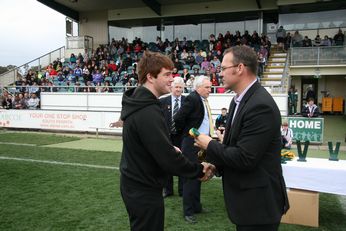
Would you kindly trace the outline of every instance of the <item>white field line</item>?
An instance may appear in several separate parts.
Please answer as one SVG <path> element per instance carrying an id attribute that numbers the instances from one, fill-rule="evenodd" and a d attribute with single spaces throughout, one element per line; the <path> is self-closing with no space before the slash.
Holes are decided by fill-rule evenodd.
<path id="1" fill-rule="evenodd" d="M 77 163 L 61 162 L 57 161 L 39 160 L 22 158 L 8 157 L 4 156 L 0 156 L 0 160 L 10 160 L 21 161 L 32 162 L 49 164 L 62 165 L 74 166 L 83 167 L 93 168 L 106 169 L 119 170 L 119 168 L 118 167 L 99 165 L 94 165 Z"/>
<path id="2" fill-rule="evenodd" d="M 0 144 L 16 145 L 23 146 L 38 146 L 35 144 L 30 144 L 20 143 L 6 142 L 0 142 Z"/>

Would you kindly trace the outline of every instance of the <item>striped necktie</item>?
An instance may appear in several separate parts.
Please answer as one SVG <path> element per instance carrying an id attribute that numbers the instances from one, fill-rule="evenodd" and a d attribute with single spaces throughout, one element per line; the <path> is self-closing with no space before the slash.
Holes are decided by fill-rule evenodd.
<path id="1" fill-rule="evenodd" d="M 209 122 L 210 134 L 209 134 L 212 138 L 214 134 L 214 125 L 212 117 L 211 112 L 210 106 L 207 99 L 205 99 L 205 104 L 207 109 Z"/>
<path id="2" fill-rule="evenodd" d="M 175 98 L 175 102 L 173 108 L 172 120 L 171 129 L 172 134 L 175 134 L 176 132 L 174 117 L 177 113 L 179 109 L 179 99 L 177 98 Z"/>

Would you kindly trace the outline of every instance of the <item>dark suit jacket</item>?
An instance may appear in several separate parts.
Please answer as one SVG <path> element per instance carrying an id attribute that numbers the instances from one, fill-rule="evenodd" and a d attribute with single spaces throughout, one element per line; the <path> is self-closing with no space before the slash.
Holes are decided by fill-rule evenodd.
<path id="1" fill-rule="evenodd" d="M 170 95 L 162 98 L 160 98 L 160 100 L 163 110 L 165 119 L 167 124 L 170 129 L 172 125 L 172 113 L 174 105 L 172 105 L 172 96 Z M 181 108 L 184 104 L 185 96 L 182 95 L 181 98 Z"/>
<path id="2" fill-rule="evenodd" d="M 176 128 L 178 133 L 182 133 L 184 137 L 185 136 L 189 136 L 188 131 L 192 128 L 196 128 L 198 129 L 202 123 L 204 116 L 204 106 L 200 95 L 195 91 L 193 91 L 185 98 L 184 103 L 174 118 Z"/>
<path id="3" fill-rule="evenodd" d="M 274 224 L 280 222 L 282 214 L 289 208 L 285 184 L 282 173 L 281 160 L 281 135 L 280 131 L 281 119 L 279 110 L 274 100 L 268 92 L 256 82 L 246 93 L 241 101 L 232 125 L 231 124 L 234 101 L 232 100 L 229 113 L 230 117 L 227 123 L 223 144 L 221 144 L 216 141 L 211 141 L 208 146 L 206 159 L 222 170 L 224 196 L 227 209 L 231 221 L 238 225 Z"/>

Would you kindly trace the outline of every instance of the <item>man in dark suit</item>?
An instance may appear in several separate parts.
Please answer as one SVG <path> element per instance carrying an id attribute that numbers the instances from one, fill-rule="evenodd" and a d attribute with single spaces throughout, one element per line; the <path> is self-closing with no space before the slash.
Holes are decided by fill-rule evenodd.
<path id="1" fill-rule="evenodd" d="M 211 119 L 210 113 L 208 113 L 208 108 L 207 99 L 211 91 L 211 83 L 208 76 L 199 76 L 194 81 L 194 87 L 195 91 L 191 92 L 185 99 L 184 104 L 174 117 L 175 125 L 177 132 L 183 134 L 182 146 L 182 154 L 191 161 L 197 163 L 198 161 L 197 154 L 200 149 L 194 146 L 194 140 L 188 133 L 190 128 L 197 128 L 201 133 L 208 134 L 213 133 L 213 127 L 209 125 L 214 123 L 208 119 Z M 200 181 L 192 179 L 186 179 L 185 177 L 183 185 L 183 205 L 184 219 L 190 223 L 197 223 L 194 214 L 202 212 L 202 206 L 200 200 L 200 195 L 201 185 Z"/>
<path id="2" fill-rule="evenodd" d="M 175 77 L 173 81 L 171 91 L 171 95 L 161 98 L 160 100 L 163 109 L 165 120 L 170 130 L 170 137 L 172 141 L 172 144 L 180 149 L 182 140 L 182 135 L 177 133 L 173 119 L 173 117 L 178 111 L 183 104 L 184 98 L 186 97 L 182 95 L 185 85 L 183 78 L 179 77 Z M 170 196 L 174 194 L 173 185 L 174 181 L 173 180 L 173 176 L 169 176 L 167 183 L 163 190 L 163 198 Z M 183 190 L 183 182 L 181 177 L 178 177 L 178 192 L 179 196 L 182 196 Z"/>
<path id="3" fill-rule="evenodd" d="M 215 165 L 222 176 L 225 201 L 230 220 L 235 223 L 238 231 L 277 231 L 282 216 L 289 208 L 285 184 L 282 172 L 280 151 L 281 147 L 281 135 L 280 131 L 281 119 L 280 112 L 272 97 L 256 80 L 257 67 L 256 54 L 250 47 L 242 46 L 229 48 L 225 51 L 221 69 L 225 88 L 235 91 L 237 95 L 231 101 L 229 112 L 230 117 L 227 123 L 223 143 L 221 144 L 202 134 L 195 139 L 196 145 L 207 151 L 206 160 Z"/>

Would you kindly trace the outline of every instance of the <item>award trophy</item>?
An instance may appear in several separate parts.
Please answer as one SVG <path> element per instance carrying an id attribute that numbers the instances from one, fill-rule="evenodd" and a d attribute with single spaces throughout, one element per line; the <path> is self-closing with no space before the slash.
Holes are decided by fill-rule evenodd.
<path id="1" fill-rule="evenodd" d="M 206 157 L 206 151 L 201 149 L 202 150 L 199 150 L 197 154 L 198 158 L 198 159 L 200 162 L 204 162 Z M 194 138 L 198 137 L 200 134 L 200 132 L 195 128 L 191 128 L 189 131 L 189 135 Z"/>

